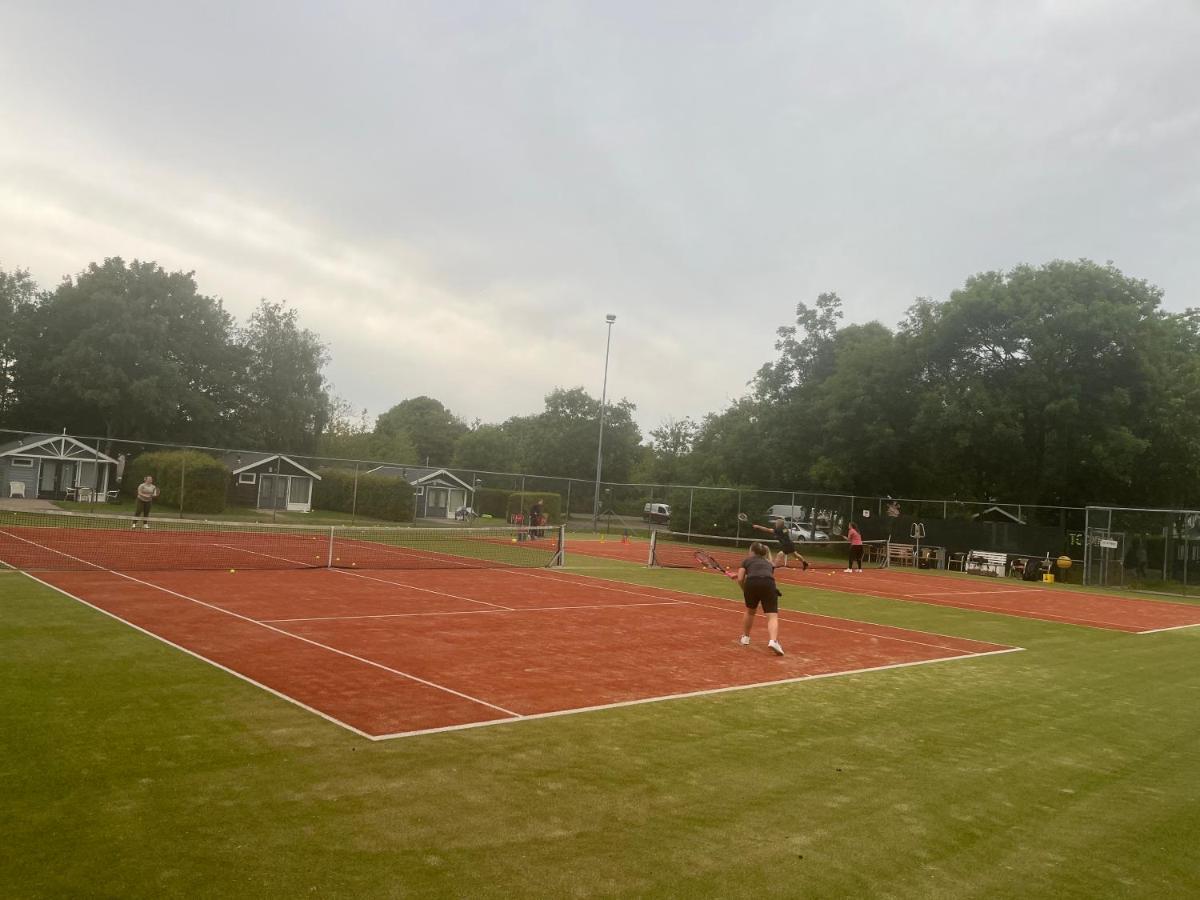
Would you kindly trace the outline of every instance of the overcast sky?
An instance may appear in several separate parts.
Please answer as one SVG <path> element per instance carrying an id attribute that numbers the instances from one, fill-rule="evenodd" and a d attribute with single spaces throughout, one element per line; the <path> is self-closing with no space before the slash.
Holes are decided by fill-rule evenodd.
<path id="1" fill-rule="evenodd" d="M 167 269 L 195 270 L 199 286 L 243 321 L 261 297 L 289 300 L 331 349 L 330 378 L 337 393 L 375 415 L 408 396 L 433 395 L 467 421 L 536 413 L 554 386 L 602 390 L 606 313 L 615 313 L 608 396 L 636 402 L 642 429 L 724 408 L 774 353 L 775 330 L 823 290 L 840 293 L 850 322 L 877 320 L 894 327 L 917 295 L 943 299 L 972 273 L 1064 257 L 1108 261 L 1165 289 L 1168 309 L 1200 306 L 1200 9 L 1197 0 L 1061 0 L 989 2 L 503 2 L 72 2 L 0 0 L 0 268 L 27 268 L 45 288 L 107 256 L 155 260 Z"/>

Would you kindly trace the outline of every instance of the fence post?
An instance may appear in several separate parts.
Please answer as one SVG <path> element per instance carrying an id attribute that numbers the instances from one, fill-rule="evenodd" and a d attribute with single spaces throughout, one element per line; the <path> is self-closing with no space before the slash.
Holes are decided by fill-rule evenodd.
<path id="1" fill-rule="evenodd" d="M 688 534 L 691 534 L 693 530 L 693 516 L 694 494 L 694 487 L 689 489 L 689 510 L 687 530 Z"/>
<path id="2" fill-rule="evenodd" d="M 742 510 L 742 493 L 740 489 L 737 490 L 737 509 L 738 517 L 736 520 L 736 527 L 735 536 L 740 539 L 741 523 L 742 525 L 740 517 Z"/>
<path id="3" fill-rule="evenodd" d="M 180 496 L 179 505 L 179 517 L 181 520 L 184 516 L 185 479 L 186 477 L 186 455 L 181 458 Z"/>
<path id="4" fill-rule="evenodd" d="M 352 508 L 351 512 L 352 516 L 352 526 L 356 521 L 356 516 L 357 498 L 359 475 L 359 463 L 356 461 L 352 499 Z"/>
<path id="5" fill-rule="evenodd" d="M 569 523 L 571 514 L 571 491 L 573 480 L 568 478 L 567 482 L 566 513 L 565 521 Z"/>
<path id="6" fill-rule="evenodd" d="M 94 458 L 93 483 L 91 493 L 91 502 L 89 512 L 95 512 L 95 505 L 96 493 L 98 492 L 100 479 L 99 472 L 99 443 L 97 442 Z"/>

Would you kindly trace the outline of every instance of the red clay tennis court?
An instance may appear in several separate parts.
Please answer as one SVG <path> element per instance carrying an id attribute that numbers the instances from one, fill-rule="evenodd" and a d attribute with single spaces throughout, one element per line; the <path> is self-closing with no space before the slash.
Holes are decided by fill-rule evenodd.
<path id="1" fill-rule="evenodd" d="M 1127 598 L 1005 578 L 925 573 L 893 568 L 866 567 L 861 573 L 844 573 L 840 562 L 834 567 L 813 568 L 806 572 L 791 568 L 775 573 L 778 581 L 817 589 L 960 608 L 1068 624 L 1141 634 L 1200 626 L 1200 606 L 1176 602 Z M 617 542 L 578 542 L 572 545 L 572 553 L 646 564 L 651 549 L 646 542 L 625 543 Z M 662 554 L 667 565 L 694 567 L 695 563 L 686 551 Z M 736 565 L 736 554 L 716 553 L 724 565 Z"/>
<path id="2" fill-rule="evenodd" d="M 79 548 L 97 536 L 65 535 L 62 529 L 21 530 L 10 523 L 0 529 L 0 560 L 20 546 L 38 544 L 47 552 L 44 562 L 71 557 L 71 568 L 48 568 L 33 574 L 39 581 L 367 737 L 375 739 L 518 720 L 872 670 L 1010 652 L 1018 648 L 785 611 L 781 638 L 789 654 L 781 658 L 767 652 L 763 633 L 751 647 L 739 646 L 741 605 L 728 600 L 583 577 L 556 570 L 465 556 L 456 567 L 450 560 L 464 549 L 442 535 L 443 550 L 426 547 L 435 568 L 341 568 L 172 571 L 134 567 L 118 570 L 85 561 Z M 416 557 L 411 532 L 402 553 Z"/>

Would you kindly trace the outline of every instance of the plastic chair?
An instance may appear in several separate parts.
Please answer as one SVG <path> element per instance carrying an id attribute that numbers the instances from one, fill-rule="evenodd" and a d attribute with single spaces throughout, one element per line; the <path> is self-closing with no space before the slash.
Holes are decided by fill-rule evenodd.
<path id="1" fill-rule="evenodd" d="M 952 570 L 956 568 L 960 571 L 965 571 L 966 555 L 966 551 L 959 551 L 950 554 L 946 566 L 948 570 Z"/>

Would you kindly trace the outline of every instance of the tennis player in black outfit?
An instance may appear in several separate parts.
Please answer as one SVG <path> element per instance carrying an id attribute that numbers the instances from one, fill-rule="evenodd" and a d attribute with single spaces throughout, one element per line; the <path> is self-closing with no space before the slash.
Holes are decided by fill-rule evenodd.
<path id="1" fill-rule="evenodd" d="M 761 606 L 767 621 L 768 637 L 768 648 L 778 656 L 783 656 L 784 652 L 778 640 L 778 600 L 779 594 L 774 576 L 774 566 L 769 557 L 769 551 L 766 545 L 756 541 L 750 547 L 751 555 L 742 562 L 737 573 L 737 581 L 743 591 L 746 609 L 740 643 L 748 646 L 751 642 L 750 633 L 753 626 L 757 608 Z"/>
<path id="2" fill-rule="evenodd" d="M 770 528 L 756 524 L 751 525 L 754 529 L 771 534 L 779 544 L 780 550 L 775 559 L 775 566 L 786 568 L 788 556 L 794 556 L 801 564 L 804 571 L 810 567 L 807 561 L 798 551 L 783 519 L 775 519 Z"/>

